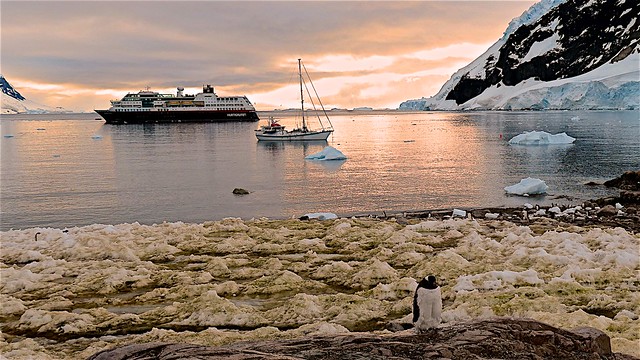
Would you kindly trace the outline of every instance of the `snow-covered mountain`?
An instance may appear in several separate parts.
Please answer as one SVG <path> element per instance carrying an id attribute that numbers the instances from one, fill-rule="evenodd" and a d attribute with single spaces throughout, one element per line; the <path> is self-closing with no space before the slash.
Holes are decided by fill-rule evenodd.
<path id="1" fill-rule="evenodd" d="M 510 110 L 533 109 L 640 109 L 640 2 L 636 0 L 542 0 L 511 22 L 501 38 L 483 54 L 467 66 L 457 71 L 433 97 L 405 101 L 398 107 L 402 110 L 458 110 L 477 109 Z"/>
<path id="2" fill-rule="evenodd" d="M 0 108 L 0 114 L 32 113 L 55 113 L 70 112 L 70 111 L 60 107 L 53 107 L 37 103 L 27 99 L 23 96 L 15 89 L 11 85 L 5 78 L 4 76 L 0 74 L 0 85 L 2 89 Z"/>

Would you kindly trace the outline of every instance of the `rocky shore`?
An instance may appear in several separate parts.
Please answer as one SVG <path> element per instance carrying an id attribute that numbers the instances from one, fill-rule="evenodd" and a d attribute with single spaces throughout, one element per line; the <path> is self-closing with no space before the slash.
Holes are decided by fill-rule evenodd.
<path id="1" fill-rule="evenodd" d="M 428 334 L 416 335 L 401 318 L 388 323 L 386 332 L 354 332 L 346 334 L 320 335 L 311 335 L 290 339 L 242 341 L 222 346 L 210 346 L 181 343 L 155 342 L 129 345 L 102 351 L 91 356 L 89 360 L 122 359 L 146 359 L 171 360 L 192 359 L 318 359 L 493 359 L 638 359 L 630 355 L 612 352 L 610 336 L 593 327 L 581 327 L 570 330 L 561 329 L 529 318 L 495 317 L 496 318 L 447 323 Z M 421 219 L 443 220 L 458 217 L 504 221 L 525 225 L 537 233 L 575 225 L 585 229 L 602 227 L 606 228 L 619 227 L 636 235 L 640 230 L 640 171 L 631 171 L 602 185 L 620 188 L 619 196 L 594 200 L 573 206 L 556 206 L 540 207 L 526 204 L 523 208 L 490 208 L 442 210 L 371 215 L 366 217 L 395 221 L 406 225 Z"/>
<path id="2" fill-rule="evenodd" d="M 100 352 L 90 357 L 89 360 L 184 360 L 191 359 L 210 360 L 229 359 L 238 360 L 261 359 L 350 359 L 354 360 L 421 359 L 564 359 L 569 360 L 604 359 L 617 360 L 638 358 L 627 355 L 612 352 L 609 337 L 597 329 L 586 327 L 566 331 L 531 319 L 515 318 L 496 318 L 448 325 L 426 334 L 417 335 L 409 330 L 393 334 L 379 335 L 368 333 L 356 333 L 345 335 L 303 337 L 291 340 L 274 340 L 243 342 L 217 347 L 172 343 L 135 344 Z"/>
<path id="3" fill-rule="evenodd" d="M 485 359 L 631 359 L 621 353 L 639 357 L 640 303 L 638 296 L 639 249 L 637 184 L 633 174 L 624 176 L 620 196 L 572 206 L 524 207 L 516 209 L 462 209 L 345 217 L 329 220 L 226 219 L 198 224 L 186 223 L 94 225 L 64 230 L 47 228 L 14 230 L 3 233 L 3 248 L 0 254 L 0 357 L 12 360 L 43 359 L 254 359 L 412 359 L 416 358 Z M 418 336 L 408 329 L 416 280 L 433 273 L 438 277 L 443 297 L 443 323 L 437 332 Z"/>
<path id="4" fill-rule="evenodd" d="M 377 214 L 372 217 L 384 219 L 396 218 L 401 222 L 414 218 L 424 219 L 429 218 L 441 220 L 453 217 L 468 217 L 478 219 L 486 219 L 510 221 L 518 224 L 542 227 L 546 229 L 571 224 L 583 227 L 621 227 L 633 233 L 640 233 L 640 170 L 635 171 L 629 171 L 617 178 L 607 181 L 602 184 L 589 183 L 584 186 L 599 186 L 614 187 L 620 189 L 618 196 L 597 199 L 572 206 L 564 205 L 554 205 L 543 207 L 528 204 L 521 208 L 477 208 L 461 209 L 463 212 L 456 212 L 451 209 L 394 213 Z"/>

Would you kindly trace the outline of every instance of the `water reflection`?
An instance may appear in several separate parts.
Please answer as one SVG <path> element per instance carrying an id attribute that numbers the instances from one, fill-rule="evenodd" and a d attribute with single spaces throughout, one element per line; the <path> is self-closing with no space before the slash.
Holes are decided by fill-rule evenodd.
<path id="1" fill-rule="evenodd" d="M 565 144 L 561 145 L 539 145 L 535 146 L 513 145 L 509 145 L 511 154 L 508 159 L 511 166 L 515 167 L 518 166 L 525 171 L 530 172 L 537 172 L 537 169 L 544 168 L 552 169 L 560 167 L 563 162 L 564 162 L 567 152 L 574 148 L 574 144 Z"/>
<path id="2" fill-rule="evenodd" d="M 426 113 L 374 113 L 368 114 L 349 113 L 331 116 L 335 131 L 328 142 L 258 142 L 254 133 L 257 123 L 111 125 L 79 118 L 58 118 L 47 116 L 2 117 L 1 135 L 12 134 L 13 138 L 1 138 L 2 190 L 2 228 L 33 226 L 66 226 L 99 223 L 182 221 L 197 222 L 228 217 L 298 217 L 304 213 L 325 211 L 343 214 L 385 210 L 405 210 L 483 206 L 521 206 L 524 202 L 541 203 L 557 202 L 555 196 L 569 195 L 578 199 L 588 199 L 609 195 L 607 188 L 582 186 L 589 181 L 602 182 L 627 170 L 640 168 L 640 155 L 638 112 L 628 112 Z M 555 133 L 564 132 L 577 139 L 573 145 L 532 147 L 508 145 L 508 139 L 531 129 Z M 528 177 L 538 178 L 546 182 L 554 196 L 531 198 L 505 196 L 504 188 Z M 307 161 L 304 157 L 323 150 L 329 144 L 347 155 L 348 161 Z M 237 187 L 249 190 L 248 196 L 234 196 L 231 191 Z M 290 124 L 294 118 L 286 114 L 282 123 Z M 580 121 L 570 119 L 579 115 Z"/>
<path id="3" fill-rule="evenodd" d="M 321 149 L 328 145 L 328 142 L 325 140 L 315 140 L 313 141 L 256 141 L 257 147 L 261 150 L 266 150 L 270 152 L 276 153 L 280 151 L 283 151 L 288 148 L 291 149 L 297 149 L 295 150 L 301 149 L 303 154 L 311 155 L 310 149 L 315 149 L 319 148 Z"/>
<path id="4" fill-rule="evenodd" d="M 330 172 L 334 172 L 338 171 L 347 160 L 330 160 L 326 161 L 322 160 L 306 160 L 306 161 L 314 166 L 317 166 L 322 168 Z"/>

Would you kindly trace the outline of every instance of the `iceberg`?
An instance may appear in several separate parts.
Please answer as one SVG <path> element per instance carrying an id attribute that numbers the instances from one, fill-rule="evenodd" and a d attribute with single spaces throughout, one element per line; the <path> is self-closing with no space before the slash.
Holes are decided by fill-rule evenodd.
<path id="1" fill-rule="evenodd" d="M 311 219 L 326 220 L 337 219 L 338 217 L 336 214 L 332 213 L 309 213 L 304 215 L 305 218 Z"/>
<path id="2" fill-rule="evenodd" d="M 564 133 L 555 134 L 555 135 L 542 131 L 533 131 L 529 132 L 526 132 L 516 136 L 509 140 L 509 144 L 514 145 L 550 145 L 569 144 L 573 143 L 576 139 Z"/>
<path id="3" fill-rule="evenodd" d="M 306 156 L 305 159 L 310 160 L 328 161 L 331 160 L 346 160 L 347 158 L 343 153 L 336 149 L 330 146 L 327 146 L 321 151 L 317 153 Z"/>
<path id="4" fill-rule="evenodd" d="M 517 184 L 505 187 L 504 189 L 507 193 L 511 194 L 520 195 L 545 194 L 548 188 L 544 181 L 529 177 L 524 179 L 523 179 Z"/>
<path id="5" fill-rule="evenodd" d="M 466 217 L 467 214 L 465 210 L 455 209 L 453 209 L 452 217 Z"/>

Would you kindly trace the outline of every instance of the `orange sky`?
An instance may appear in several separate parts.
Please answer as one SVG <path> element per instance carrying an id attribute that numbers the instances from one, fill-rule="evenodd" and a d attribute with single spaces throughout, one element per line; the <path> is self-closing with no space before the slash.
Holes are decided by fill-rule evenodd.
<path id="1" fill-rule="evenodd" d="M 157 91 L 173 93 L 178 85 L 197 93 L 203 84 L 213 84 L 219 95 L 247 95 L 260 111 L 298 106 L 297 58 L 302 58 L 326 107 L 350 108 L 364 106 L 379 108 L 396 108 L 403 100 L 434 95 L 452 73 L 475 59 L 500 37 L 510 21 L 531 6 L 536 1 L 323 1 L 254 2 L 248 1 L 61 1 L 1 1 L 1 71 L 10 83 L 27 98 L 51 106 L 61 106 L 78 112 L 108 107 L 110 99 L 120 98 L 129 91 L 137 91 L 148 86 Z"/>

